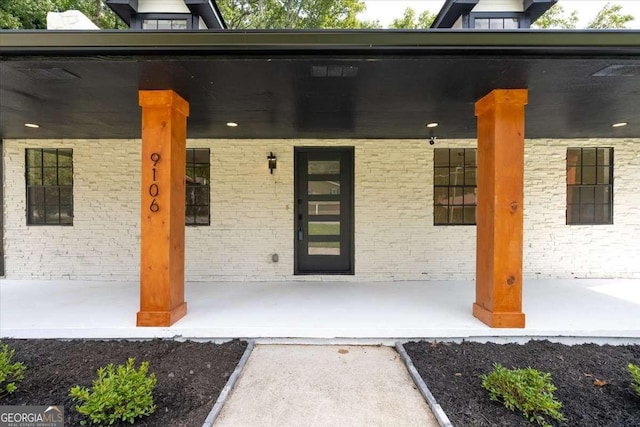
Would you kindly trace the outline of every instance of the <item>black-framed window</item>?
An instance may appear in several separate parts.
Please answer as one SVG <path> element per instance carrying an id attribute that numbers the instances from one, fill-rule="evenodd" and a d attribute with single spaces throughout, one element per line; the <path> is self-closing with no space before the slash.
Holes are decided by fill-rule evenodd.
<path id="1" fill-rule="evenodd" d="M 27 215 L 27 225 L 73 225 L 73 149 L 40 149 L 30 148 L 25 150 Z"/>
<path id="2" fill-rule="evenodd" d="M 476 225 L 476 175 L 477 169 L 476 154 L 477 150 L 473 148 L 435 148 L 434 153 L 434 225 Z"/>
<path id="3" fill-rule="evenodd" d="M 186 19 L 142 19 L 142 30 L 186 30 L 188 27 Z"/>
<path id="4" fill-rule="evenodd" d="M 207 148 L 189 148 L 186 152 L 186 225 L 203 226 L 210 225 L 210 150 Z"/>
<path id="5" fill-rule="evenodd" d="M 521 12 L 471 12 L 471 13 L 463 16 L 463 28 L 471 28 L 485 30 L 516 29 L 525 29 L 530 28 L 531 22 L 530 17 Z"/>
<path id="6" fill-rule="evenodd" d="M 582 224 L 613 224 L 613 180 L 614 152 L 612 147 L 600 147 L 596 148 L 567 148 L 567 198 L 566 221 L 567 225 Z"/>
<path id="7" fill-rule="evenodd" d="M 488 18 L 474 18 L 474 28 L 479 29 L 519 29 L 519 19 L 514 17 L 500 18 L 486 17 Z"/>
<path id="8" fill-rule="evenodd" d="M 154 30 L 182 30 L 199 29 L 199 16 L 194 14 L 184 13 L 144 13 L 132 15 L 130 26 L 131 29 Z"/>

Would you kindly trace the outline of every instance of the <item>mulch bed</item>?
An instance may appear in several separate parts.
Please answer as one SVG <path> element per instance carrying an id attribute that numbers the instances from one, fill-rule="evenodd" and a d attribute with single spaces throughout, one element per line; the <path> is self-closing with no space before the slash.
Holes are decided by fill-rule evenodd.
<path id="1" fill-rule="evenodd" d="M 491 371 L 494 363 L 500 363 L 507 368 L 522 368 L 531 367 L 551 374 L 553 382 L 557 388 L 554 396 L 563 403 L 562 411 L 568 421 L 551 425 L 577 427 L 640 426 L 640 397 L 634 394 L 630 386 L 631 378 L 627 370 L 628 363 L 640 364 L 640 346 L 600 346 L 591 344 L 570 346 L 544 341 L 531 341 L 524 345 L 512 344 L 484 344 L 465 342 L 461 344 L 422 342 L 405 343 L 405 348 L 423 379 L 451 421 L 456 426 L 482 427 L 507 426 L 533 426 L 521 414 L 509 411 L 499 403 L 490 401 L 487 392 L 482 388 L 480 375 Z M 596 386 L 596 380 L 607 381 L 605 386 Z"/>
<path id="2" fill-rule="evenodd" d="M 65 409 L 66 425 L 77 426 L 83 418 L 74 410 L 75 404 L 68 395 L 70 388 L 75 385 L 90 386 L 95 377 L 97 369 L 110 363 L 124 364 L 130 356 L 136 358 L 136 367 L 143 361 L 150 361 L 149 371 L 155 373 L 157 380 L 154 398 L 157 408 L 154 414 L 137 422 L 135 426 L 170 426 L 174 427 L 202 425 L 246 348 L 247 342 L 236 340 L 222 344 L 190 342 L 179 342 L 167 340 L 137 341 L 98 341 L 18 340 L 1 340 L 15 350 L 14 360 L 23 362 L 26 366 L 25 378 L 18 386 L 18 390 L 13 394 L 0 400 L 0 405 L 62 405 Z"/>

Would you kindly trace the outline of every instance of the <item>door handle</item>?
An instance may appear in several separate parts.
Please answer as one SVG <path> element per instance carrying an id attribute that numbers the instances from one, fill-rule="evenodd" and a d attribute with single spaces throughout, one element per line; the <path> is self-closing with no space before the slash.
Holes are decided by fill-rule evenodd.
<path id="1" fill-rule="evenodd" d="M 303 240 L 304 234 L 302 228 L 303 227 L 299 227 L 298 232 L 298 240 L 301 241 Z"/>

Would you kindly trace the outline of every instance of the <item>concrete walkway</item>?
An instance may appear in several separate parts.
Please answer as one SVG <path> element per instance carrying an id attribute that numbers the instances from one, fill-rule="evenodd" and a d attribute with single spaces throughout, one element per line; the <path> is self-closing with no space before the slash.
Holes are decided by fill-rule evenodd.
<path id="1" fill-rule="evenodd" d="M 235 387 L 214 426 L 279 426 L 302 426 L 306 427 L 325 426 L 438 426 L 437 421 L 411 379 L 398 353 L 393 348 L 378 346 L 311 346 L 289 345 L 258 345 L 254 350 Z"/>

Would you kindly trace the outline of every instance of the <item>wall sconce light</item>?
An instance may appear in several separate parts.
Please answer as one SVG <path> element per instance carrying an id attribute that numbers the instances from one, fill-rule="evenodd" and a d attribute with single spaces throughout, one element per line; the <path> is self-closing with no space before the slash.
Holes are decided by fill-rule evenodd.
<path id="1" fill-rule="evenodd" d="M 273 174 L 273 170 L 277 168 L 277 160 L 275 155 L 271 152 L 267 158 L 268 162 L 268 166 L 270 170 L 270 173 Z"/>

